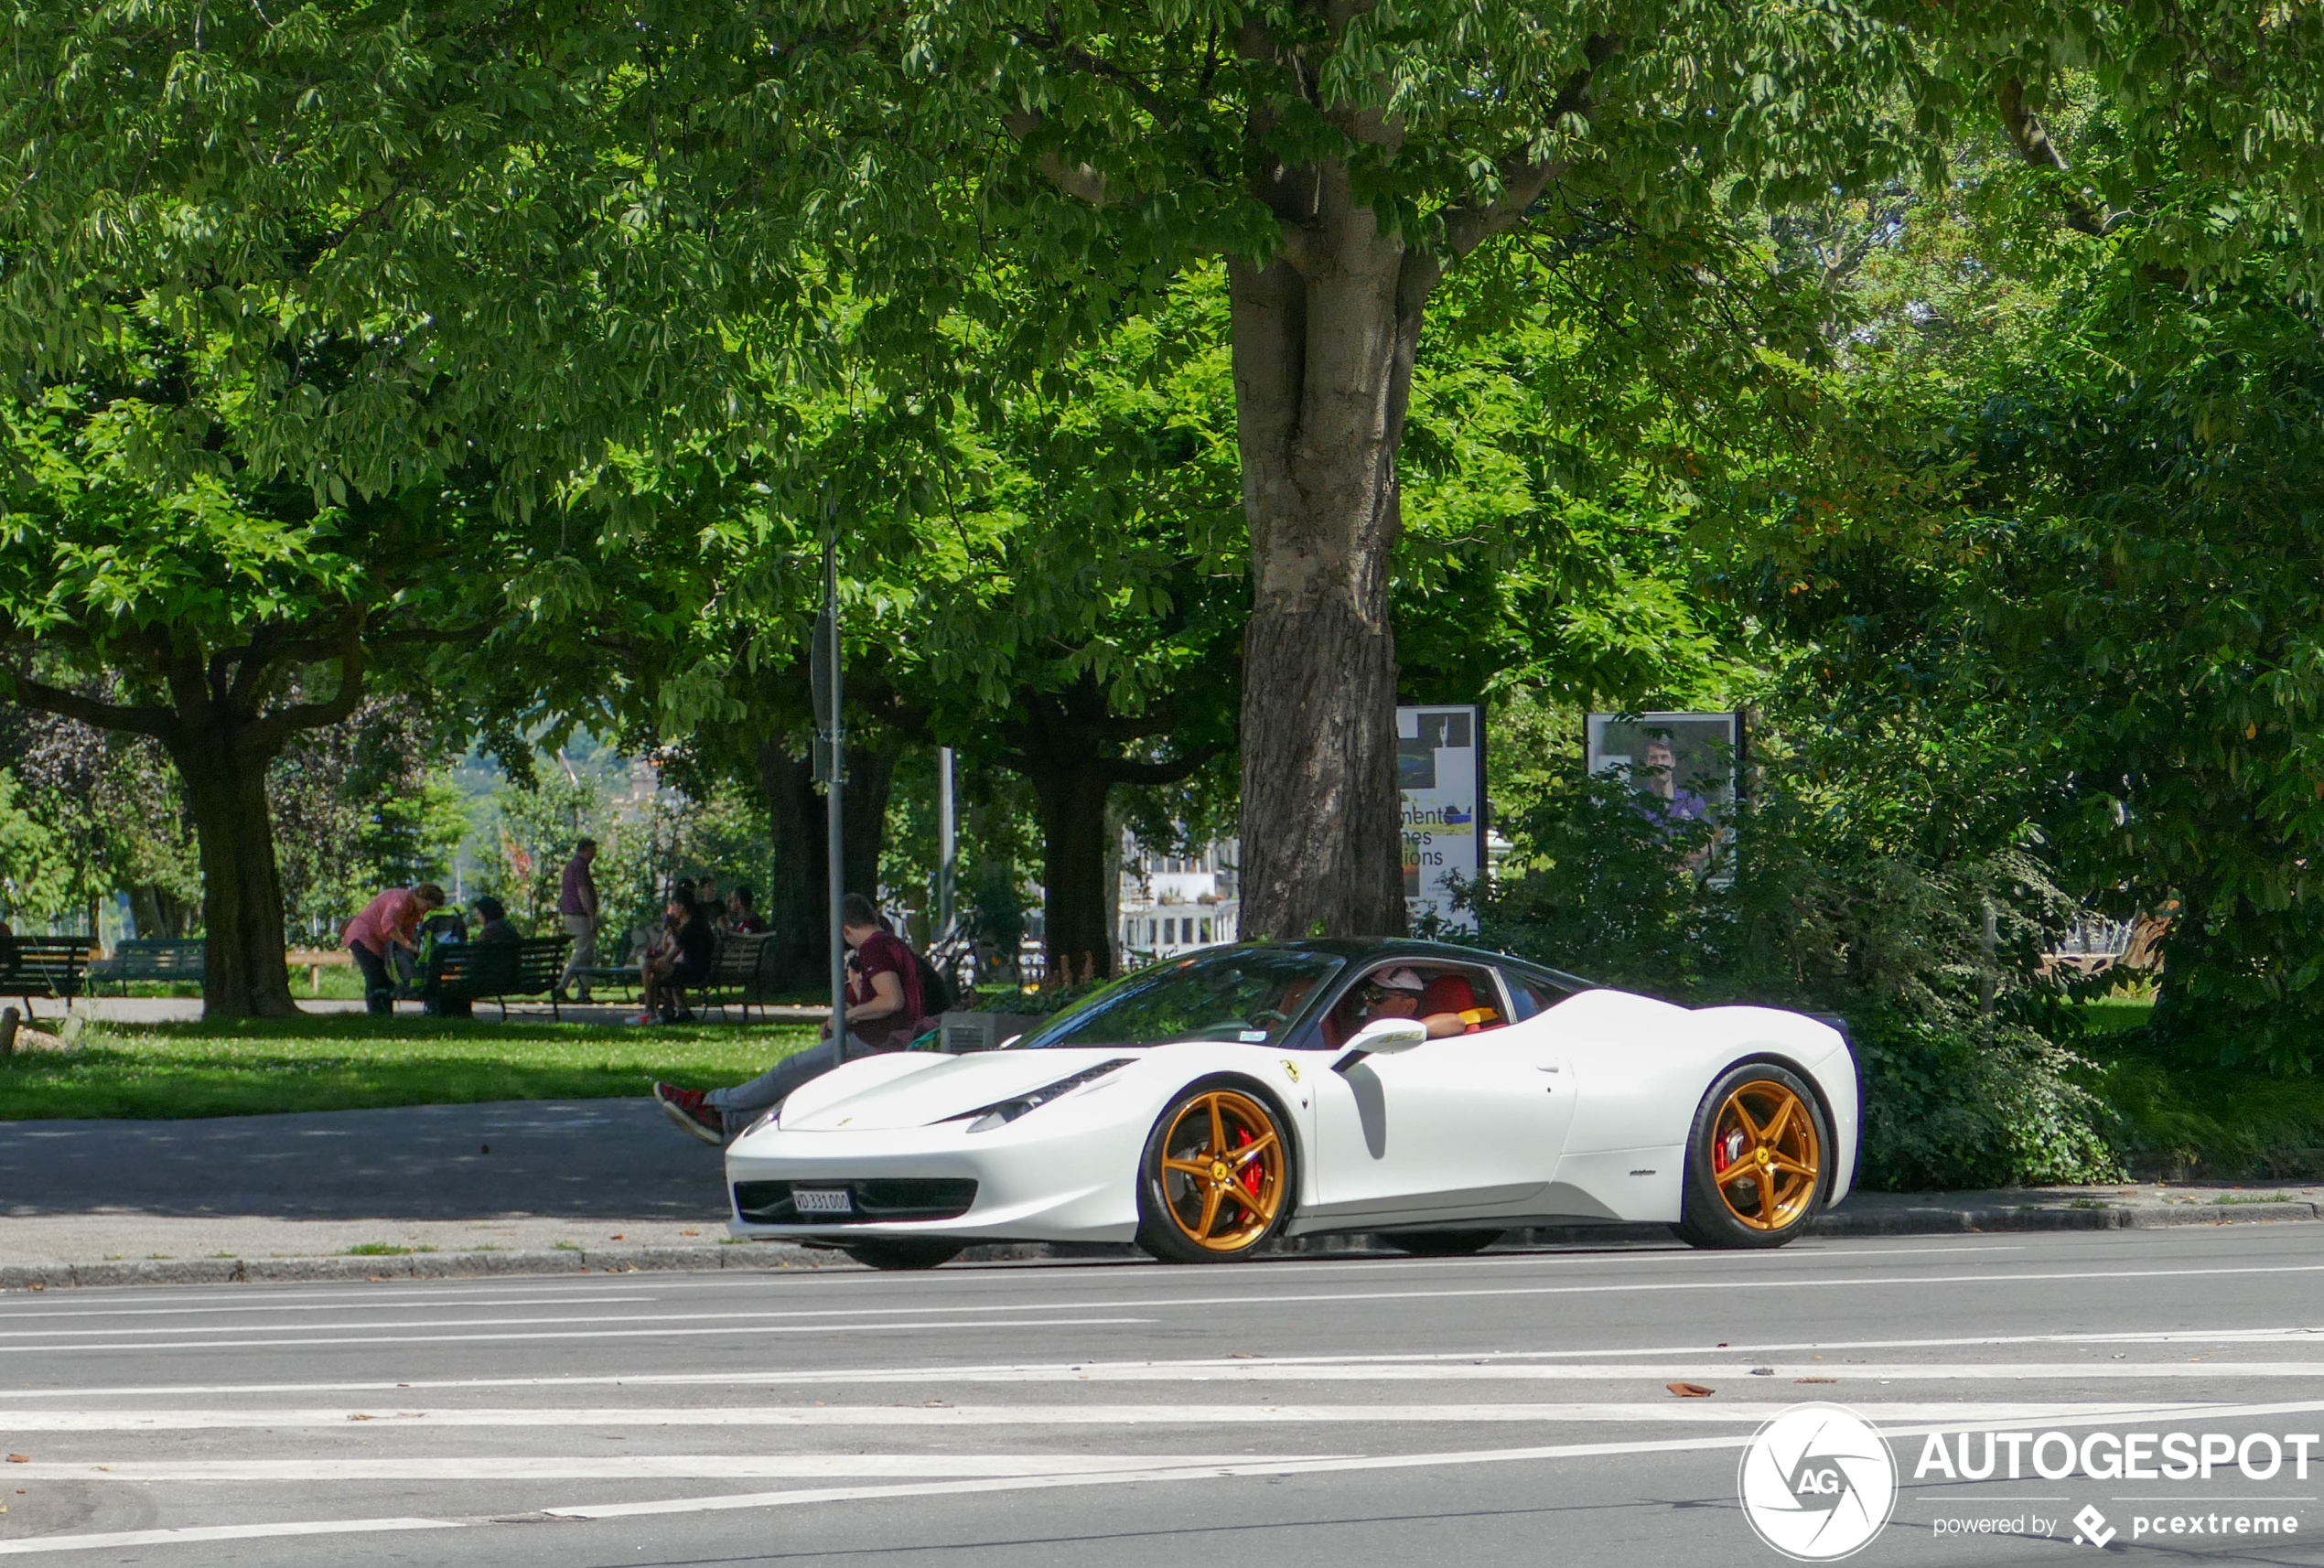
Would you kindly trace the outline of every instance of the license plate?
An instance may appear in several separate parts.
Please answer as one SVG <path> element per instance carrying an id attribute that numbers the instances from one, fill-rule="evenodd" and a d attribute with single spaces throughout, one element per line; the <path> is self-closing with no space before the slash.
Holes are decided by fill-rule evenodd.
<path id="1" fill-rule="evenodd" d="M 802 1214 L 815 1213 L 844 1214 L 852 1212 L 851 1193 L 846 1189 L 794 1188 L 791 1195 L 796 1210 Z"/>

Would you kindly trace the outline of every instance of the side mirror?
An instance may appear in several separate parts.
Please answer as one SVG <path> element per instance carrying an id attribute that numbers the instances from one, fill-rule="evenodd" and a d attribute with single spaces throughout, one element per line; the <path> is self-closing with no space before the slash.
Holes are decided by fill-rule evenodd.
<path id="1" fill-rule="evenodd" d="M 1340 1059 L 1334 1065 L 1334 1070 L 1342 1070 L 1372 1054 L 1399 1054 L 1426 1042 L 1428 1036 L 1426 1025 L 1415 1018 L 1383 1018 L 1369 1023 L 1349 1040 Z"/>

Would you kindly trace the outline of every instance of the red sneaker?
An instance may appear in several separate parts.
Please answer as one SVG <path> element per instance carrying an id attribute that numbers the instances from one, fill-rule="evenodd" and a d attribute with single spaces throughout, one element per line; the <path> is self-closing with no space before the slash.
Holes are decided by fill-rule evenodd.
<path id="1" fill-rule="evenodd" d="M 667 1082 L 655 1082 L 652 1095 L 662 1108 L 681 1128 L 702 1141 L 714 1145 L 723 1145 L 726 1140 L 723 1115 L 717 1109 L 707 1104 L 704 1092 L 679 1088 Z"/>

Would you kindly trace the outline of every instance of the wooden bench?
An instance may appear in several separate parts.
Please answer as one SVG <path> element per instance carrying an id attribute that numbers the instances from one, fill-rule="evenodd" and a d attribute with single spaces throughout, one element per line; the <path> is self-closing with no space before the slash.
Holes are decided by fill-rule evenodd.
<path id="1" fill-rule="evenodd" d="M 708 978 L 688 991 L 690 1002 L 702 1007 L 717 1007 L 724 1017 L 729 1004 L 741 1006 L 746 1023 L 750 1022 L 750 1006 L 765 1004 L 765 993 L 760 983 L 760 969 L 772 933 L 726 933 L 718 937 Z"/>
<path id="2" fill-rule="evenodd" d="M 86 937 L 13 937 L 0 938 L 0 995 L 14 995 L 24 1001 L 28 1016 L 34 996 L 69 999 L 83 993 L 84 973 L 96 943 Z"/>
<path id="3" fill-rule="evenodd" d="M 457 943 L 438 950 L 433 963 L 441 996 L 455 1000 L 496 1002 L 505 1020 L 509 997 L 544 997 L 549 1001 L 554 1020 L 562 1022 L 555 993 L 571 940 L 567 936 L 523 939 L 515 944 Z"/>
<path id="4" fill-rule="evenodd" d="M 121 994 L 127 995 L 127 984 L 133 981 L 190 982 L 199 984 L 205 974 L 205 941 L 201 939 L 147 939 L 124 938 L 109 956 L 91 964 L 86 974 L 93 995 L 95 984 L 105 983 L 118 983 Z"/>

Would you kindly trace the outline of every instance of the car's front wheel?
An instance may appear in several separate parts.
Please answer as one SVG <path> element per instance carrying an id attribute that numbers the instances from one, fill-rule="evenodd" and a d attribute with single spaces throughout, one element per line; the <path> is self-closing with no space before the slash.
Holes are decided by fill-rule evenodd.
<path id="1" fill-rule="evenodd" d="M 1273 1106 L 1260 1095 L 1232 1079 L 1196 1083 L 1175 1099 L 1157 1122 L 1141 1159 L 1139 1245 L 1158 1260 L 1178 1262 L 1220 1262 L 1246 1258 L 1282 1227 L 1289 1213 L 1293 1167 L 1288 1130 Z"/>
<path id="2" fill-rule="evenodd" d="M 932 1240 L 868 1238 L 845 1244 L 844 1251 L 857 1262 L 879 1270 L 920 1270 L 937 1267 L 958 1256 L 963 1249 L 960 1244 Z"/>
<path id="3" fill-rule="evenodd" d="M 1819 1208 L 1833 1144 L 1829 1130 L 1811 1088 L 1796 1074 L 1773 1063 L 1747 1063 L 1731 1069 L 1712 1086 L 1698 1109 L 1689 1141 L 1679 1235 L 1697 1247 L 1764 1248 L 1781 1246 L 1802 1233 Z"/>

